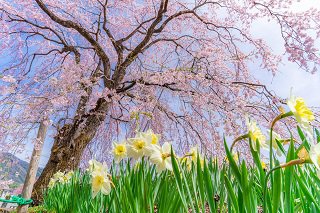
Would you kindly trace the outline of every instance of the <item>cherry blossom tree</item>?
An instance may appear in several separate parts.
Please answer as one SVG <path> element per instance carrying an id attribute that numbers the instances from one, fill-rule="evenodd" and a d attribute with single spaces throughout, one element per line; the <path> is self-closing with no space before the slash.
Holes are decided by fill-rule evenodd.
<path id="1" fill-rule="evenodd" d="M 83 153 L 100 152 L 106 155 L 105 151 L 112 141 L 123 135 L 132 136 L 138 122 L 140 130 L 151 128 L 156 132 L 163 134 L 164 139 L 173 141 L 182 149 L 190 144 L 199 144 L 206 154 L 220 155 L 222 148 L 221 131 L 231 135 L 240 135 L 245 113 L 253 117 L 266 126 L 284 102 L 253 77 L 250 63 L 259 64 L 261 71 L 277 73 L 279 64 L 283 58 L 287 58 L 309 72 L 315 72 L 320 60 L 315 44 L 320 34 L 320 12 L 313 8 L 296 14 L 289 8 L 293 0 L 246 0 L 242 1 L 228 0 L 146 0 L 142 1 L 126 0 L 23 0 L 0 0 L 0 54 L 2 59 L 0 63 L 1 78 L 0 89 L 0 135 L 3 147 L 17 149 L 28 139 L 41 120 L 48 117 L 51 121 L 51 132 L 55 132 L 54 141 L 49 160 L 35 186 L 34 196 L 39 196 L 53 174 L 59 170 L 64 171 L 78 167 Z M 275 32 L 282 35 L 285 53 L 277 56 L 262 39 L 251 35 L 252 24 L 262 19 L 268 19 L 276 24 Z"/>

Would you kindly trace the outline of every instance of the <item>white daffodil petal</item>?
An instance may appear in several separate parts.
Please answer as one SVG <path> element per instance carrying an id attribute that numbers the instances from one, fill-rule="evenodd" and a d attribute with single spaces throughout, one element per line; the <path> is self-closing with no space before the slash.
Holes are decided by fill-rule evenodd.
<path id="1" fill-rule="evenodd" d="M 119 143 L 115 143 L 114 141 L 113 146 L 113 152 L 114 158 L 116 163 L 118 163 L 123 159 L 126 157 L 127 157 L 127 146 L 125 142 Z"/>
<path id="2" fill-rule="evenodd" d="M 165 142 L 162 147 L 163 152 L 167 153 L 171 153 L 171 144 L 167 142 Z"/>
<path id="3" fill-rule="evenodd" d="M 310 156 L 310 158 L 314 164 L 317 168 L 319 171 L 320 169 L 320 143 L 316 143 L 318 144 L 311 146 L 309 154 Z"/>
<path id="4" fill-rule="evenodd" d="M 92 197 L 94 198 L 98 193 L 102 187 L 102 185 L 104 177 L 98 175 L 93 177 L 92 178 Z"/>
<path id="5" fill-rule="evenodd" d="M 107 195 L 111 192 L 111 185 L 109 180 L 105 180 L 105 181 L 102 186 L 101 191 L 102 194 Z"/>
<path id="6" fill-rule="evenodd" d="M 167 158 L 165 161 L 166 165 L 165 164 L 166 169 L 170 170 L 168 171 L 173 171 L 171 158 Z"/>

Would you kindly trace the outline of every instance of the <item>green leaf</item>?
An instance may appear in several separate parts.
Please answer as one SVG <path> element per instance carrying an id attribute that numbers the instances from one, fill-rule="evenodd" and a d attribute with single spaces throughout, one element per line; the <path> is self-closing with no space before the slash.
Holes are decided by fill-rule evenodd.
<path id="1" fill-rule="evenodd" d="M 320 141 L 320 131 L 319 133 L 318 129 L 315 128 L 316 137 L 317 139 L 317 143 L 319 143 Z"/>
<path id="2" fill-rule="evenodd" d="M 282 144 L 279 140 L 275 138 L 275 140 L 278 146 L 278 150 L 279 148 L 280 150 L 282 153 L 282 154 L 286 155 L 286 152 Z"/>
<path id="3" fill-rule="evenodd" d="M 288 166 L 290 167 L 285 168 L 284 175 L 285 198 L 285 208 L 288 213 L 292 213 L 293 212 L 292 199 L 292 193 L 291 189 L 292 187 L 293 177 L 294 167 L 292 166 Z M 294 143 L 292 138 L 291 136 L 290 145 L 288 151 L 287 157 L 286 158 L 286 162 L 288 162 L 294 159 L 295 158 Z"/>
<path id="4" fill-rule="evenodd" d="M 171 149 L 171 158 L 173 170 L 175 176 L 175 180 L 177 185 L 180 196 L 185 210 L 187 211 L 188 207 L 185 194 L 184 191 L 182 182 L 180 174 L 180 171 L 176 160 L 174 154 L 172 147 Z"/>
<path id="5" fill-rule="evenodd" d="M 197 183 L 199 190 L 200 194 L 200 198 L 203 208 L 205 207 L 205 199 L 204 182 L 203 173 L 201 165 L 201 160 L 199 155 L 198 153 L 197 160 L 197 170 L 195 174 L 195 175 L 197 179 Z M 211 180 L 210 181 L 211 183 Z"/>
<path id="6" fill-rule="evenodd" d="M 250 198 L 249 188 L 248 179 L 248 172 L 247 168 L 245 164 L 245 161 L 243 161 L 241 165 L 241 185 L 240 185 L 242 193 L 243 193 L 243 199 L 245 207 L 247 212 L 249 212 L 253 209 L 251 205 Z"/>
<path id="7" fill-rule="evenodd" d="M 204 173 L 203 171 L 204 177 L 204 181 L 207 197 L 209 205 L 210 211 L 211 212 L 216 212 L 216 209 L 215 204 L 213 199 L 214 197 L 213 191 L 213 187 L 211 177 L 211 175 L 208 169 L 208 168 L 205 158 L 204 161 L 204 169 L 203 167 Z"/>
<path id="8" fill-rule="evenodd" d="M 304 147 L 305 146 L 307 150 L 310 150 L 310 146 L 303 132 L 299 126 L 297 127 L 299 136 L 302 142 L 303 145 L 304 143 Z"/>
<path id="9" fill-rule="evenodd" d="M 228 192 L 228 197 L 231 201 L 232 206 L 234 207 L 235 211 L 239 212 L 238 201 L 237 201 L 235 193 L 230 182 L 229 178 L 225 175 L 224 177 L 225 183 L 226 188 Z"/>
<path id="10" fill-rule="evenodd" d="M 282 174 L 281 169 L 278 169 L 274 171 L 274 182 L 272 190 L 273 191 L 272 204 L 272 212 L 277 213 L 280 205 L 281 194 L 282 186 Z M 275 163 L 276 165 L 274 166 L 279 166 L 279 161 L 276 160 Z"/>
<path id="11" fill-rule="evenodd" d="M 295 178 L 297 181 L 300 187 L 300 189 L 301 189 L 308 200 L 312 201 L 317 209 L 318 212 L 320 212 L 320 210 L 319 206 L 309 190 L 308 189 L 306 185 L 305 185 L 301 179 L 302 178 L 298 176 L 296 172 L 295 174 Z"/>
<path id="12" fill-rule="evenodd" d="M 260 181 L 262 185 L 262 188 L 264 188 L 265 178 L 265 172 L 263 168 L 262 169 L 262 164 L 261 162 L 259 153 L 253 149 L 252 142 L 251 138 L 250 140 L 249 138 L 250 151 L 251 149 L 252 156 L 256 166 L 257 166 L 259 173 Z"/>
<path id="13" fill-rule="evenodd" d="M 227 145 L 225 138 L 224 139 L 224 144 L 226 152 L 227 157 L 229 161 L 229 164 L 234 173 L 235 176 L 239 183 L 240 185 L 241 183 L 241 174 L 237 165 Z"/>

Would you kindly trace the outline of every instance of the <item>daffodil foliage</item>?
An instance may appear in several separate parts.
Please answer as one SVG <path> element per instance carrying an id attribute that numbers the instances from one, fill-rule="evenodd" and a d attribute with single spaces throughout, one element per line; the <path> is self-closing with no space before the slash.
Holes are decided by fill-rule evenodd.
<path id="1" fill-rule="evenodd" d="M 166 213 L 187 212 L 255 212 L 263 210 L 263 212 L 320 212 L 320 171 L 320 134 L 316 128 L 313 133 L 309 122 L 314 119 L 313 113 L 306 105 L 303 99 L 291 96 L 288 102 L 290 112 L 283 112 L 274 119 L 268 132 L 271 137 L 267 138 L 254 120 L 247 118 L 247 133 L 235 139 L 230 147 L 224 139 L 225 157 L 222 161 L 215 157 L 206 158 L 197 147 L 193 147 L 187 152 L 180 156 L 175 152 L 173 146 L 168 142 L 164 142 L 161 146 L 161 136 L 150 130 L 143 132 L 139 132 L 133 137 L 118 143 L 114 142 L 113 147 L 114 161 L 109 170 L 106 164 L 93 160 L 89 160 L 89 167 L 84 173 L 80 172 L 56 173 L 50 181 L 44 197 L 44 206 L 48 211 L 59 212 L 160 212 Z M 298 124 L 297 134 L 299 138 L 284 139 L 272 129 L 279 121 L 288 117 L 294 117 Z M 241 156 L 232 150 L 241 139 L 248 143 L 253 163 L 248 162 L 246 157 Z M 269 152 L 269 157 L 264 162 L 262 149 Z"/>
<path id="2" fill-rule="evenodd" d="M 134 138 L 122 143 L 114 144 L 114 151 L 115 159 L 108 170 L 107 164 L 92 159 L 89 163 L 89 168 L 82 172 L 80 171 L 64 173 L 58 172 L 54 177 L 45 193 L 43 207 L 50 212 L 86 212 L 90 213 L 107 212 L 121 213 L 126 212 L 138 212 L 145 213 L 158 212 L 162 213 L 191 212 L 257 212 L 262 210 L 266 212 L 320 212 L 320 180 L 318 174 L 320 154 L 318 140 L 313 141 L 304 134 L 302 129 L 298 127 L 299 138 L 284 140 L 277 134 L 273 136 L 272 129 L 269 144 L 274 149 L 279 149 L 268 162 L 262 160 L 261 150 L 265 146 L 260 146 L 259 137 L 254 143 L 252 134 L 244 139 L 249 145 L 254 164 L 247 163 L 245 158 L 231 152 L 225 140 L 226 157 L 221 164 L 216 158 L 205 158 L 196 146 L 179 158 L 168 142 L 161 145 L 146 142 L 152 132 L 140 133 Z M 130 154 L 130 149 L 145 149 L 145 152 L 134 152 Z M 320 135 L 316 129 L 316 135 L 318 139 Z M 256 130 L 251 133 L 258 132 L 260 136 L 260 131 Z"/>

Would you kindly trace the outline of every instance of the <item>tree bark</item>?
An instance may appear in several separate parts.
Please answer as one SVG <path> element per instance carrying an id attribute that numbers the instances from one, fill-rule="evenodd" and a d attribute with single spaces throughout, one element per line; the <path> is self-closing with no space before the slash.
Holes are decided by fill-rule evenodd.
<path id="1" fill-rule="evenodd" d="M 65 124 L 59 131 L 55 138 L 54 142 L 48 162 L 44 169 L 39 178 L 36 182 L 32 194 L 32 198 L 36 206 L 42 201 L 43 195 L 43 190 L 47 188 L 50 179 L 55 173 L 59 171 L 63 172 L 77 169 L 79 165 L 81 158 L 83 152 L 86 147 L 94 137 L 96 133 L 98 128 L 105 119 L 108 110 L 108 106 L 107 102 L 103 98 L 97 102 L 96 108 L 88 113 L 80 117 L 71 124 Z"/>

